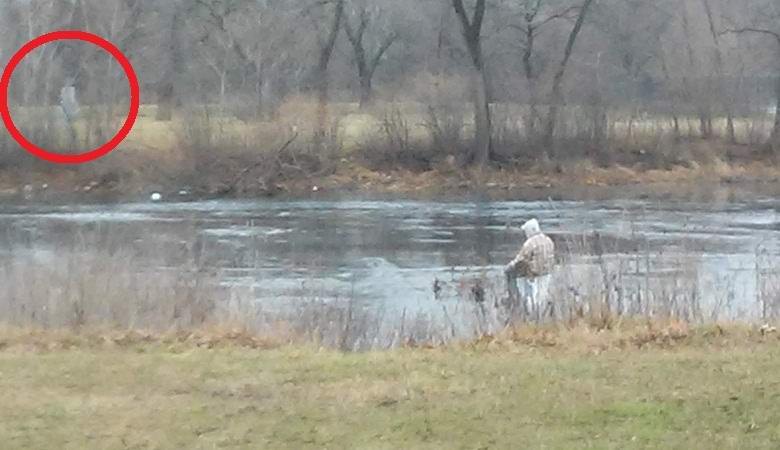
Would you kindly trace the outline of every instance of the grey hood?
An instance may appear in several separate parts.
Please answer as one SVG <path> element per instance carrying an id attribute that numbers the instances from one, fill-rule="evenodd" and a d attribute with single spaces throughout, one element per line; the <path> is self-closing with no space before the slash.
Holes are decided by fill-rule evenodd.
<path id="1" fill-rule="evenodd" d="M 537 219 L 531 219 L 524 224 L 521 228 L 524 232 L 527 238 L 530 238 L 537 235 L 541 234 L 541 231 L 539 223 Z"/>

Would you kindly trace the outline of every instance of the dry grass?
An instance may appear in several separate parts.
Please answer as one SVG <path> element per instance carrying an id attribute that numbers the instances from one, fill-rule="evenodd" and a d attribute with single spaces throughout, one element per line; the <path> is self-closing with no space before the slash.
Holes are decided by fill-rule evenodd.
<path id="1" fill-rule="evenodd" d="M 475 341 L 463 344 L 468 348 L 509 350 L 521 348 L 526 348 L 552 352 L 579 354 L 599 353 L 607 351 L 624 351 L 656 349 L 713 348 L 741 348 L 775 342 L 779 340 L 776 333 L 765 333 L 758 327 L 740 323 L 718 323 L 699 326 L 693 326 L 685 322 L 674 320 L 635 319 L 612 319 L 606 323 L 600 323 L 594 319 L 569 323 L 540 326 L 522 326 L 514 327 L 493 335 L 485 335 Z"/>
<path id="2" fill-rule="evenodd" d="M 655 350 L 679 350 L 689 348 L 734 349 L 780 342 L 780 335 L 775 331 L 765 332 L 769 325 L 760 327 L 742 323 L 719 323 L 697 326 L 674 320 L 628 319 L 612 321 L 607 327 L 592 320 L 544 325 L 524 324 L 510 327 L 495 334 L 486 334 L 472 340 L 455 340 L 447 344 L 419 343 L 408 342 L 400 347 L 410 349 L 441 349 L 508 352 L 541 352 L 564 355 L 586 355 L 595 353 Z M 319 346 L 310 337 L 300 334 L 283 321 L 268 329 L 258 332 L 239 325 L 211 325 L 195 328 L 181 328 L 165 331 L 155 331 L 139 329 L 123 329 L 91 326 L 80 329 L 0 326 L 0 351 L 52 351 L 81 349 L 128 348 L 143 345 L 167 347 L 173 345 L 183 348 L 227 348 L 272 349 L 294 346 Z"/>
<path id="3" fill-rule="evenodd" d="M 67 329 L 22 328 L 5 326 L 0 328 L 0 350 L 8 352 L 47 352 L 80 349 L 91 349 L 130 348 L 140 346 L 151 346 L 212 349 L 223 348 L 271 349 L 288 345 L 299 340 L 290 333 L 284 333 L 281 329 L 272 336 L 262 337 L 242 327 L 213 326 L 189 330 L 183 329 L 160 332 L 149 331 L 89 328 L 76 331 Z"/>

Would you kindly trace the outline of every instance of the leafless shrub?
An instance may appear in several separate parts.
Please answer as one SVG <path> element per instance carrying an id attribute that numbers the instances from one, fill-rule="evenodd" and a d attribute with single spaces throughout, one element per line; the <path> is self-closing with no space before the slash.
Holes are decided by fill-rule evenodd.
<path id="1" fill-rule="evenodd" d="M 14 118 L 17 127 L 28 140 L 38 146 L 55 152 L 64 153 L 72 152 L 75 143 L 70 141 L 70 137 L 63 125 L 56 120 L 56 115 L 53 109 L 47 108 L 28 108 L 21 111 L 17 111 Z M 0 167 L 18 167 L 22 165 L 27 168 L 34 167 L 39 170 L 45 170 L 46 166 L 42 164 L 37 164 L 38 160 L 28 153 L 4 131 L 0 135 Z"/>
<path id="2" fill-rule="evenodd" d="M 385 110 L 376 132 L 361 143 L 358 154 L 363 163 L 374 169 L 390 169 L 399 168 L 416 171 L 424 171 L 445 167 L 450 168 L 456 163 L 461 166 L 466 164 L 469 157 L 468 144 L 462 137 L 464 127 L 463 112 L 460 108 L 442 106 L 438 107 L 428 106 L 426 115 L 422 120 L 413 113 L 406 112 L 397 107 Z"/>
<path id="3" fill-rule="evenodd" d="M 454 156 L 458 161 L 462 163 L 467 154 L 467 143 L 464 141 L 463 134 L 465 128 L 463 111 L 459 108 L 446 104 L 435 107 L 430 105 L 427 109 L 427 114 L 424 126 L 428 131 L 433 146 L 437 152 L 443 155 Z"/>
<path id="4" fill-rule="evenodd" d="M 430 170 L 436 162 L 442 158 L 435 149 L 428 145 L 418 136 L 414 136 L 414 126 L 399 108 L 392 108 L 384 111 L 384 115 L 378 127 L 377 135 L 371 137 L 360 144 L 359 156 L 363 163 L 374 169 L 395 168 L 403 168 L 418 171 Z"/>
<path id="5" fill-rule="evenodd" d="M 493 135 L 492 140 L 494 156 L 497 160 L 505 164 L 516 165 L 526 165 L 536 160 L 541 154 L 535 149 L 536 137 L 528 134 L 527 129 L 523 122 L 522 117 L 504 108 L 499 109 L 495 107 L 493 117 Z"/>
<path id="6" fill-rule="evenodd" d="M 323 137 L 304 140 L 296 131 L 270 124 L 259 123 L 249 126 L 229 116 L 216 114 L 207 107 L 192 109 L 180 125 L 178 136 L 179 144 L 183 153 L 187 170 L 178 169 L 171 175 L 181 178 L 183 182 L 203 192 L 226 195 L 249 191 L 255 191 L 271 194 L 281 189 L 279 184 L 292 179 L 327 175 L 335 170 L 341 151 L 341 145 L 335 130 Z"/>

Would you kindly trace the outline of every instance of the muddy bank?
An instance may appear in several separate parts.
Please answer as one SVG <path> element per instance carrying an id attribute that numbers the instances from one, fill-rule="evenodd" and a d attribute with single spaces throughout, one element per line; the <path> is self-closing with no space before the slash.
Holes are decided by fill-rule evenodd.
<path id="1" fill-rule="evenodd" d="M 52 170 L 47 173 L 15 173 L 8 171 L 0 175 L 0 198 L 5 204 L 28 203 L 110 203 L 148 201 L 154 193 L 159 193 L 162 201 L 188 201 L 214 199 L 269 198 L 282 200 L 307 199 L 335 200 L 360 198 L 365 199 L 472 200 L 596 200 L 615 199 L 682 200 L 709 202 L 741 201 L 780 195 L 780 169 L 757 163 L 743 166 L 678 167 L 668 170 L 639 171 L 624 167 L 596 168 L 586 165 L 547 170 L 531 169 L 525 171 L 490 169 L 482 171 L 432 171 L 416 173 L 409 171 L 374 171 L 355 165 L 342 166 L 334 174 L 302 177 L 277 182 L 270 186 L 261 179 L 237 189 L 227 189 L 227 182 L 193 186 L 170 177 L 151 177 L 138 172 L 124 177 L 92 170 Z"/>

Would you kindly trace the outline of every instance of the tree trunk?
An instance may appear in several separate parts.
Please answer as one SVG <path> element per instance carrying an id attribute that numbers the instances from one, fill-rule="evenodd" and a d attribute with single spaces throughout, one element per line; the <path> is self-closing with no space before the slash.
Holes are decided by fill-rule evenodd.
<path id="1" fill-rule="evenodd" d="M 540 121 L 540 115 L 538 105 L 537 85 L 535 80 L 529 80 L 529 87 L 530 91 L 529 98 L 529 107 L 528 116 L 526 120 L 526 137 L 535 143 L 538 137 L 538 128 Z"/>
<path id="2" fill-rule="evenodd" d="M 708 104 L 709 100 L 704 98 L 704 93 L 696 81 L 699 78 L 695 72 L 699 65 L 697 61 L 692 43 L 687 7 L 683 6 L 682 22 L 683 32 L 685 37 L 686 49 L 689 66 L 689 72 L 693 73 L 694 82 L 685 81 L 688 97 L 695 103 L 698 113 L 700 138 L 707 139 L 711 136 L 711 127 L 707 124 L 711 124 L 711 112 Z"/>
<path id="3" fill-rule="evenodd" d="M 355 57 L 360 87 L 360 94 L 359 105 L 360 109 L 367 107 L 370 102 L 372 94 L 372 73 L 368 67 L 364 50 L 362 46 L 362 41 L 355 41 L 353 44 L 354 57 Z"/>
<path id="4" fill-rule="evenodd" d="M 564 50 L 564 55 L 555 74 L 551 91 L 549 108 L 543 143 L 543 155 L 545 159 L 553 158 L 557 157 L 554 147 L 554 136 L 559 108 L 562 98 L 562 83 L 568 63 L 573 51 L 574 45 L 580 32 L 589 8 L 594 0 L 584 0 L 573 28 L 569 35 L 566 46 Z"/>
<path id="5" fill-rule="evenodd" d="M 736 145 L 737 142 L 734 123 L 734 119 L 733 114 L 730 107 L 728 107 L 727 112 L 727 134 L 729 142 Z"/>
<path id="6" fill-rule="evenodd" d="M 257 71 L 255 79 L 255 118 L 258 119 L 264 116 L 265 102 L 265 72 L 262 63 L 256 60 Z"/>
<path id="7" fill-rule="evenodd" d="M 775 82 L 775 99 L 776 97 L 775 115 L 772 133 L 771 132 L 770 142 L 773 148 L 773 150 L 779 146 L 780 142 L 780 76 L 777 76 Z"/>
<path id="8" fill-rule="evenodd" d="M 708 21 L 710 33 L 713 41 L 713 46 L 714 58 L 718 80 L 718 88 L 722 100 L 725 95 L 726 101 L 722 102 L 723 107 L 726 115 L 727 125 L 727 133 L 729 142 L 736 143 L 733 115 L 732 108 L 725 94 L 725 77 L 723 63 L 722 53 L 719 36 L 717 32 L 713 17 L 712 10 L 709 0 L 702 0 L 702 1 Z M 710 134 L 712 133 L 710 123 Z"/>
<path id="9" fill-rule="evenodd" d="M 527 19 L 526 28 L 526 43 L 522 61 L 525 78 L 528 84 L 529 94 L 529 107 L 528 116 L 526 119 L 526 136 L 534 143 L 537 137 L 537 128 L 539 121 L 538 101 L 537 86 L 537 77 L 533 67 L 532 60 L 535 38 L 535 31 L 531 19 Z"/>
<path id="10" fill-rule="evenodd" d="M 179 4 L 175 4 L 172 17 L 169 39 L 167 45 L 167 60 L 165 64 L 164 74 L 157 87 L 157 99 L 158 107 L 156 115 L 156 120 L 161 121 L 171 121 L 173 116 L 173 111 L 177 103 L 176 90 L 176 80 L 177 74 L 181 67 L 183 59 L 181 54 L 180 31 L 182 23 L 181 13 Z"/>
<path id="11" fill-rule="evenodd" d="M 329 83 L 328 70 L 339 32 L 341 28 L 345 5 L 343 0 L 339 0 L 336 4 L 332 22 L 328 33 L 328 37 L 321 47 L 317 67 L 315 72 L 318 104 L 317 109 L 317 128 L 315 132 L 315 141 L 317 145 L 322 145 L 327 132 L 329 120 Z"/>
<path id="12" fill-rule="evenodd" d="M 657 42 L 660 52 L 660 57 L 661 67 L 665 82 L 668 86 L 672 86 L 672 80 L 666 60 L 665 52 L 660 35 Z M 679 117 L 678 117 L 676 101 L 673 101 L 671 105 L 671 114 L 675 139 L 680 139 L 680 132 Z"/>
<path id="13" fill-rule="evenodd" d="M 487 163 L 490 157 L 492 121 L 488 97 L 487 81 L 484 71 L 480 71 L 475 69 L 472 74 L 472 80 L 474 97 L 473 101 L 474 109 L 475 131 L 475 149 L 474 160 L 476 164 L 482 167 Z"/>
<path id="14" fill-rule="evenodd" d="M 157 96 L 158 98 L 158 109 L 155 117 L 157 121 L 168 121 L 172 120 L 175 99 L 174 90 L 174 84 L 169 80 L 167 80 L 158 86 Z"/>
<path id="15" fill-rule="evenodd" d="M 598 162 L 601 165 L 606 166 L 611 163 L 611 158 L 609 153 L 607 136 L 608 130 L 608 121 L 607 110 L 602 93 L 602 82 L 600 74 L 601 66 L 601 51 L 597 55 L 595 67 L 595 86 L 592 101 L 593 109 L 591 113 L 593 116 L 593 128 L 591 140 L 596 149 Z"/>
<path id="16" fill-rule="evenodd" d="M 700 130 L 700 137 L 703 139 L 710 139 L 712 136 L 712 130 L 711 113 L 708 107 L 700 106 L 699 112 Z"/>
<path id="17" fill-rule="evenodd" d="M 373 99 L 372 78 L 370 75 L 363 74 L 360 78 L 360 108 L 363 109 L 371 105 Z"/>
<path id="18" fill-rule="evenodd" d="M 318 84 L 317 95 L 317 128 L 315 132 L 315 143 L 319 146 L 323 144 L 324 140 L 327 135 L 329 119 L 329 111 L 328 107 L 329 101 L 329 81 L 327 78 L 327 72 L 321 74 L 321 79 Z"/>
<path id="19" fill-rule="evenodd" d="M 491 154 L 491 135 L 492 129 L 489 99 L 488 83 L 482 51 L 481 42 L 481 31 L 486 8 L 486 0 L 478 0 L 475 6 L 473 17 L 469 18 L 462 0 L 452 0 L 453 6 L 461 24 L 461 31 L 467 47 L 472 65 L 471 72 L 471 80 L 474 111 L 474 146 L 472 154 L 473 160 L 478 166 L 483 167 L 489 161 Z"/>
<path id="20" fill-rule="evenodd" d="M 391 33 L 383 39 L 381 43 L 375 50 L 373 56 L 369 55 L 370 51 L 365 48 L 365 35 L 372 20 L 364 7 L 358 13 L 359 21 L 356 27 L 351 24 L 348 18 L 343 19 L 343 25 L 348 39 L 351 45 L 353 52 L 353 57 L 358 74 L 360 86 L 360 108 L 363 109 L 371 104 L 373 95 L 372 88 L 372 82 L 374 74 L 384 55 L 392 45 L 397 37 L 395 33 Z"/>

